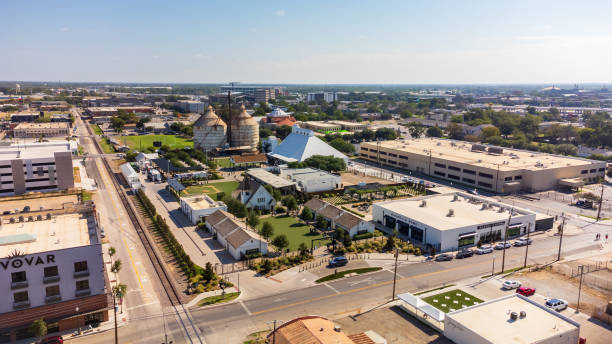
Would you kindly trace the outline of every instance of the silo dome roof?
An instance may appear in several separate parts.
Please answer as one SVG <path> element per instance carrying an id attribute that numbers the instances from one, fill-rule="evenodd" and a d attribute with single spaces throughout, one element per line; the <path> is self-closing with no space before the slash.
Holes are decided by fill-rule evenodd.
<path id="1" fill-rule="evenodd" d="M 194 127 L 205 127 L 209 126 L 220 125 L 226 127 L 226 125 L 224 121 L 215 113 L 213 107 L 209 105 L 206 113 L 202 115 L 198 118 L 194 124 Z"/>
<path id="2" fill-rule="evenodd" d="M 258 125 L 257 121 L 250 115 L 248 114 L 244 105 L 241 105 L 240 110 L 241 110 L 238 116 L 233 119 L 233 122 L 237 124 L 238 125 Z"/>
<path id="3" fill-rule="evenodd" d="M 289 117 L 289 116 L 286 112 L 279 108 L 275 108 L 275 109 L 267 115 L 270 117 Z"/>

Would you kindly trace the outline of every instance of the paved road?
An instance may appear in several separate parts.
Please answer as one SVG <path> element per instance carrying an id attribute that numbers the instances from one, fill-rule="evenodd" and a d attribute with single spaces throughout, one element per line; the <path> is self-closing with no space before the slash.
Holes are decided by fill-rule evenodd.
<path id="1" fill-rule="evenodd" d="M 391 298 L 393 279 L 392 268 L 389 266 L 383 270 L 369 274 L 331 282 L 303 289 L 222 306 L 193 310 L 192 314 L 208 342 L 220 342 L 237 343 L 250 333 L 259 330 L 266 329 L 273 320 L 288 320 L 301 315 L 316 314 L 334 318 L 364 311 L 387 302 Z M 408 264 L 398 267 L 398 276 L 396 294 L 427 289 L 473 277 L 477 277 L 490 273 L 494 263 L 496 271 L 501 269 L 502 251 L 497 251 L 492 254 L 447 262 L 429 262 L 414 264 Z M 558 242 L 555 237 L 536 238 L 529 248 L 530 256 L 527 264 L 551 262 L 556 259 Z M 597 246 L 588 235 L 577 235 L 571 237 L 565 236 L 563 246 L 563 256 L 591 250 Z M 506 251 L 505 269 L 523 265 L 525 248 L 514 247 Z"/>

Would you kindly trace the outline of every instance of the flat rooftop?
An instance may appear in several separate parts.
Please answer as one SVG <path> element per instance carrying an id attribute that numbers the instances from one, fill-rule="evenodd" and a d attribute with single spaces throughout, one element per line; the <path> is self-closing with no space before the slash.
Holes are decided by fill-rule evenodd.
<path id="1" fill-rule="evenodd" d="M 266 169 L 252 169 L 247 171 L 247 174 L 259 180 L 276 188 L 280 188 L 295 185 L 295 183 L 265 170 Z"/>
<path id="2" fill-rule="evenodd" d="M 506 221 L 509 217 L 509 212 L 511 206 L 504 205 L 504 211 L 500 212 L 498 206 L 489 207 L 483 209 L 484 202 L 491 204 L 496 204 L 493 200 L 472 196 L 462 193 L 457 192 L 455 193 L 441 194 L 379 203 L 375 203 L 374 206 L 378 206 L 405 216 L 419 222 L 441 230 L 446 230 L 478 224 L 499 221 Z M 531 214 L 533 213 L 514 207 L 514 216 Z M 447 216 L 452 208 L 453 216 Z M 476 202 L 469 199 L 476 199 Z M 421 205 L 425 202 L 424 206 Z"/>
<path id="3" fill-rule="evenodd" d="M 47 123 L 21 123 L 16 126 L 15 129 L 59 129 L 68 128 L 69 124 L 65 122 L 51 122 Z"/>
<path id="4" fill-rule="evenodd" d="M 289 175 L 293 179 L 299 181 L 303 181 L 316 180 L 321 178 L 333 176 L 334 177 L 339 177 L 327 172 L 311 168 L 302 168 L 300 169 L 289 169 L 281 170 L 281 175 Z"/>
<path id="5" fill-rule="evenodd" d="M 544 306 L 517 295 L 512 295 L 476 305 L 450 313 L 446 315 L 464 326 L 477 333 L 491 343 L 501 344 L 536 343 L 568 331 L 575 330 L 579 325 L 554 311 L 546 309 Z M 517 312 L 526 311 L 526 317 L 512 321 L 507 311 Z"/>
<path id="6" fill-rule="evenodd" d="M 5 257 L 15 250 L 27 254 L 56 250 L 89 245 L 98 243 L 96 234 L 90 235 L 88 227 L 87 215 L 76 214 L 70 214 L 53 216 L 51 220 L 44 219 L 38 221 L 9 223 L 5 221 L 0 229 L 0 257 Z M 7 221 L 10 216 L 5 215 L 3 220 Z M 23 215 L 27 219 L 28 215 L 27 213 Z"/>
<path id="7" fill-rule="evenodd" d="M 64 203 L 69 203 L 78 204 L 78 199 L 77 195 L 64 195 L 58 196 L 37 198 L 15 199 L 17 200 L 3 201 L 0 202 L 0 214 L 9 211 L 14 214 L 15 210 L 23 211 L 24 207 L 29 206 L 31 211 L 39 211 L 43 206 L 43 209 L 62 209 Z"/>
<path id="8" fill-rule="evenodd" d="M 72 152 L 72 145 L 73 141 L 69 142 L 64 140 L 60 141 L 37 143 L 15 144 L 8 146 L 0 146 L 0 160 L 25 159 L 32 159 L 53 157 L 55 152 Z M 74 143 L 75 147 L 76 143 Z"/>
<path id="9" fill-rule="evenodd" d="M 311 125 L 314 126 L 330 128 L 336 128 L 341 125 L 332 122 L 314 121 L 309 121 L 307 122 L 303 122 L 307 125 Z"/>
<path id="10" fill-rule="evenodd" d="M 222 202 L 218 202 L 213 200 L 213 199 L 206 195 L 198 195 L 194 196 L 188 197 L 183 197 L 182 200 L 189 204 L 192 209 L 196 210 L 200 210 L 219 207 L 218 206 L 222 205 Z"/>
<path id="11" fill-rule="evenodd" d="M 491 169 L 499 169 L 503 171 L 508 171 L 524 169 L 525 170 L 541 170 L 571 166 L 586 166 L 599 161 L 570 157 L 553 155 L 546 153 L 525 151 L 507 148 L 504 147 L 502 154 L 494 154 L 484 151 L 472 151 L 472 143 L 468 142 L 443 139 L 429 138 L 416 139 L 396 141 L 384 141 L 380 143 L 381 148 L 393 149 L 419 155 L 429 155 L 430 150 L 432 157 L 448 160 Z M 363 146 L 376 147 L 376 143 L 364 143 Z M 484 145 L 486 148 L 491 146 Z"/>

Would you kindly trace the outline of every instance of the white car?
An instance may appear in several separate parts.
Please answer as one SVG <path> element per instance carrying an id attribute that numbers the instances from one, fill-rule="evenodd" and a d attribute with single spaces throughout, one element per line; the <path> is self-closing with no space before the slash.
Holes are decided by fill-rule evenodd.
<path id="1" fill-rule="evenodd" d="M 550 308 L 557 311 L 565 310 L 568 306 L 568 302 L 562 299 L 550 299 L 545 302 L 546 307 Z"/>
<path id="2" fill-rule="evenodd" d="M 521 285 L 522 284 L 518 281 L 514 280 L 507 280 L 503 282 L 502 287 L 503 289 L 508 290 L 519 288 Z"/>
<path id="3" fill-rule="evenodd" d="M 491 253 L 493 252 L 493 247 L 490 245 L 482 245 L 480 248 L 476 249 L 475 253 L 479 255 Z"/>
<path id="4" fill-rule="evenodd" d="M 504 244 L 503 242 L 499 242 L 499 243 L 494 246 L 494 247 L 496 250 L 500 250 L 504 249 Z M 511 243 L 510 242 L 506 242 L 505 248 L 509 248 L 511 247 Z"/>

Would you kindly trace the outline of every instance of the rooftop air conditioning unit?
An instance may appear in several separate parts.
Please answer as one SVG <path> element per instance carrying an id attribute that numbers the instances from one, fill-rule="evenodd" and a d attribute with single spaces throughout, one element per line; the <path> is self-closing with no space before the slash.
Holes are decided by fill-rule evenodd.
<path id="1" fill-rule="evenodd" d="M 448 217 L 453 217 L 454 215 L 454 211 L 453 209 L 449 209 L 447 216 Z"/>
<path id="2" fill-rule="evenodd" d="M 427 204 L 426 200 L 422 200 L 421 205 L 420 203 L 420 207 L 426 207 Z"/>
<path id="3" fill-rule="evenodd" d="M 458 195 L 456 194 L 454 194 L 453 199 L 453 201 L 458 201 Z"/>
<path id="4" fill-rule="evenodd" d="M 525 311 L 521 311 L 520 314 L 520 318 L 525 318 L 526 316 L 526 312 Z"/>
<path id="5" fill-rule="evenodd" d="M 514 321 L 518 319 L 518 314 L 515 312 L 511 312 L 510 315 L 510 319 Z"/>

